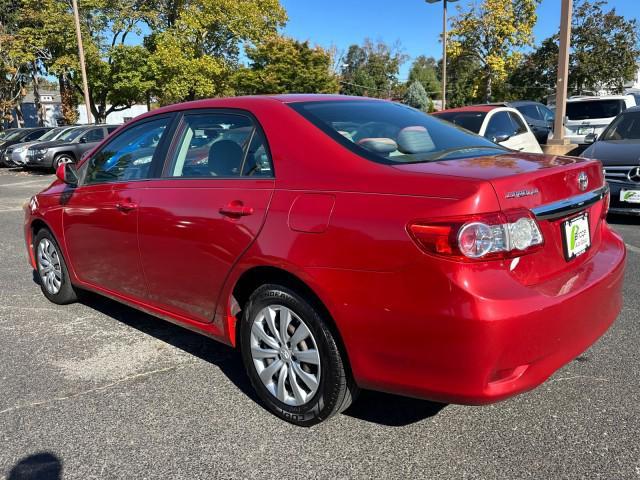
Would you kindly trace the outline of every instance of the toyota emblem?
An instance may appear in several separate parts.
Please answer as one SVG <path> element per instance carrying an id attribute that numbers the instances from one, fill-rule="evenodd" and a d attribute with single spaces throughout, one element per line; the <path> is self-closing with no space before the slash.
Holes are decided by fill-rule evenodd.
<path id="1" fill-rule="evenodd" d="M 638 167 L 633 168 L 628 172 L 627 176 L 629 180 L 636 183 L 640 183 L 640 166 Z"/>
<path id="2" fill-rule="evenodd" d="M 578 184 L 579 188 L 581 191 L 585 191 L 587 189 L 589 181 L 588 178 L 587 174 L 585 172 L 581 172 L 578 177 Z"/>

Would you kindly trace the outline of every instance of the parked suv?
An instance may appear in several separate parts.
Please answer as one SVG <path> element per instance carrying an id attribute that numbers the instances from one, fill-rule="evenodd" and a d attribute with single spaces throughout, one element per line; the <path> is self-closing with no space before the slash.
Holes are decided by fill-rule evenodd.
<path id="1" fill-rule="evenodd" d="M 29 147 L 26 157 L 26 166 L 30 167 L 51 168 L 55 169 L 58 165 L 66 163 L 75 163 L 81 158 L 83 154 L 91 149 L 119 127 L 115 126 L 99 125 L 101 126 L 88 126 L 79 128 L 75 130 L 62 142 L 56 141 L 41 143 Z"/>
<path id="2" fill-rule="evenodd" d="M 41 137 L 33 141 L 23 142 L 6 148 L 4 156 L 6 164 L 10 166 L 23 166 L 26 162 L 26 155 L 30 147 L 40 143 L 54 141 L 63 141 L 66 135 L 70 134 L 73 129 L 79 128 L 80 127 L 68 126 L 52 128 Z"/>
<path id="3" fill-rule="evenodd" d="M 566 138 L 573 144 L 584 145 L 588 143 L 584 138 L 590 134 L 601 135 L 605 129 L 613 120 L 618 114 L 631 107 L 636 106 L 636 101 L 634 95 L 617 95 L 613 96 L 587 97 L 574 97 L 567 100 L 566 110 L 565 129 Z"/>

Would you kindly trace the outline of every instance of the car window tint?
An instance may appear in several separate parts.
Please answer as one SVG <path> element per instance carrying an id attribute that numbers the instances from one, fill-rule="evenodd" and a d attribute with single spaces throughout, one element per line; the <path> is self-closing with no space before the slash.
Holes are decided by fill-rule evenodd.
<path id="1" fill-rule="evenodd" d="M 180 139 L 174 154 L 164 176 L 171 177 L 233 177 L 240 176 L 244 158 L 254 134 L 255 127 L 251 119 L 243 115 L 219 113 L 204 113 L 200 114 L 185 115 L 180 131 Z"/>
<path id="2" fill-rule="evenodd" d="M 110 126 L 112 127 L 107 127 L 107 131 L 109 135 L 110 134 L 114 132 L 117 128 L 120 128 L 117 126 Z"/>
<path id="3" fill-rule="evenodd" d="M 553 121 L 555 117 L 553 111 L 552 111 L 548 108 L 541 105 L 539 105 L 538 108 L 540 111 L 542 116 L 545 121 Z"/>
<path id="4" fill-rule="evenodd" d="M 626 109 L 626 105 L 623 100 L 612 99 L 608 100 L 583 100 L 571 102 L 567 102 L 567 117 L 571 120 L 583 120 L 615 117 L 620 113 Z"/>
<path id="5" fill-rule="evenodd" d="M 242 174 L 244 176 L 263 177 L 269 177 L 273 176 L 273 172 L 266 142 L 262 130 L 256 129 L 248 149 L 243 167 Z"/>
<path id="6" fill-rule="evenodd" d="M 91 143 L 98 142 L 104 139 L 104 132 L 102 128 L 97 128 L 99 129 L 94 129 L 90 130 L 84 134 L 82 138 L 83 138 L 86 143 Z"/>
<path id="7" fill-rule="evenodd" d="M 155 151 L 170 122 L 170 118 L 160 118 L 131 126 L 124 130 L 92 156 L 88 162 L 84 176 L 84 184 L 140 179 L 147 178 Z"/>
<path id="8" fill-rule="evenodd" d="M 514 135 L 517 135 L 522 134 L 527 132 L 527 128 L 525 124 L 520 117 L 516 114 L 512 112 L 509 112 L 509 114 L 513 123 L 514 127 Z"/>
<path id="9" fill-rule="evenodd" d="M 640 111 L 633 112 L 627 112 L 617 117 L 607 129 L 602 136 L 601 140 L 607 141 L 618 140 L 640 140 Z"/>
<path id="10" fill-rule="evenodd" d="M 503 135 L 512 136 L 515 134 L 515 127 L 508 112 L 504 111 L 500 111 L 492 115 L 488 123 L 485 135 L 489 139 Z"/>
<path id="11" fill-rule="evenodd" d="M 520 111 L 522 114 L 535 120 L 542 120 L 542 117 L 536 106 L 537 105 L 530 104 L 532 105 L 523 105 L 516 107 L 518 111 Z"/>
<path id="12" fill-rule="evenodd" d="M 442 112 L 437 115 L 437 118 L 443 119 L 477 134 L 479 133 L 486 116 L 486 112 Z"/>

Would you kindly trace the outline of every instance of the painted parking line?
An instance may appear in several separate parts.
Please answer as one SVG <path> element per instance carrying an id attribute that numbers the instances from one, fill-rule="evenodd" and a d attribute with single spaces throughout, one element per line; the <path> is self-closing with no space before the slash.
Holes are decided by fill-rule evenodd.
<path id="1" fill-rule="evenodd" d="M 640 254 L 640 247 L 637 247 L 633 245 L 626 243 L 625 243 L 627 250 L 635 253 Z"/>
<path id="2" fill-rule="evenodd" d="M 28 185 L 36 184 L 41 183 L 46 185 L 47 184 L 51 182 L 51 179 L 45 179 L 47 178 L 43 179 L 38 179 L 19 182 L 10 183 L 2 185 L 2 187 L 10 187 Z"/>

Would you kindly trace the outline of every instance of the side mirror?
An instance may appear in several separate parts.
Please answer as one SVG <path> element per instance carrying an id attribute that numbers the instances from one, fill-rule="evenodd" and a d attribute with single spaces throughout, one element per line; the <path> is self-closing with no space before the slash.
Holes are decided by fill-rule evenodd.
<path id="1" fill-rule="evenodd" d="M 76 169 L 74 165 L 69 163 L 63 163 L 58 166 L 56 170 L 56 177 L 60 180 L 66 184 L 73 186 L 77 186 L 78 182 L 78 177 Z"/>
<path id="2" fill-rule="evenodd" d="M 592 144 L 596 142 L 598 138 L 598 135 L 594 133 L 591 133 L 586 135 L 584 140 L 586 144 Z"/>
<path id="3" fill-rule="evenodd" d="M 490 139 L 495 143 L 501 143 L 506 141 L 510 139 L 511 137 L 511 135 L 505 134 L 502 134 L 494 136 Z"/>

